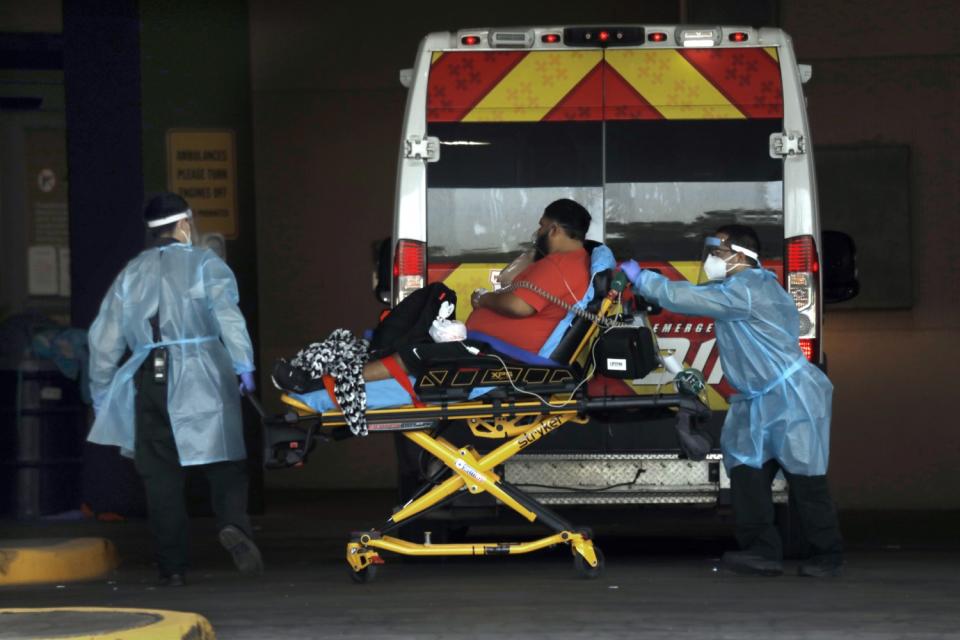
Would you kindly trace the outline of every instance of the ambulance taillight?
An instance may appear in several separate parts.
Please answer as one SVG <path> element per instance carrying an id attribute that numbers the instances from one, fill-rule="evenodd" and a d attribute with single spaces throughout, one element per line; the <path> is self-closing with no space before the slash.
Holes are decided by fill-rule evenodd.
<path id="1" fill-rule="evenodd" d="M 395 253 L 393 270 L 395 303 L 398 303 L 414 291 L 423 287 L 425 283 L 426 263 L 426 251 L 425 244 L 419 241 L 400 239 L 397 244 Z"/>
<path id="2" fill-rule="evenodd" d="M 812 236 L 807 235 L 787 239 L 785 244 L 786 254 L 785 284 L 788 291 L 793 298 L 800 314 L 800 347 L 808 361 L 816 363 L 819 358 L 820 328 L 819 323 L 819 259 L 815 242 Z"/>

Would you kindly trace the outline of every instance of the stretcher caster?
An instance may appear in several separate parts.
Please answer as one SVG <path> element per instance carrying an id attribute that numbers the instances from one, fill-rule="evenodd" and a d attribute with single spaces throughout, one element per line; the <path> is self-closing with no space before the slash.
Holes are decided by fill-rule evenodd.
<path id="1" fill-rule="evenodd" d="M 378 569 L 378 565 L 383 564 L 383 560 L 377 552 L 357 542 L 350 542 L 347 546 L 347 560 L 349 567 L 349 574 L 351 579 L 356 583 L 366 583 L 371 582 L 375 579 Z M 370 534 L 359 534 L 357 539 L 364 539 L 364 545 Z"/>
<path id="2" fill-rule="evenodd" d="M 593 550 L 596 560 L 596 565 L 594 566 L 575 548 L 573 549 L 574 569 L 577 576 L 584 579 L 596 579 L 603 573 L 605 566 L 604 556 L 598 547 L 593 546 Z"/>
<path id="3" fill-rule="evenodd" d="M 378 564 L 370 564 L 365 568 L 357 571 L 350 567 L 348 569 L 349 574 L 352 581 L 360 584 L 373 582 L 375 580 L 378 570 Z"/>

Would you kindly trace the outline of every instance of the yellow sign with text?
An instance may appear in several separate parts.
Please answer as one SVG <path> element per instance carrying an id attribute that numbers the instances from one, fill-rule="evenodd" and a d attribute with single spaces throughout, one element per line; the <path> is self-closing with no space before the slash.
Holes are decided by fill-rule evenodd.
<path id="1" fill-rule="evenodd" d="M 169 190 L 182 196 L 190 204 L 198 230 L 202 233 L 219 233 L 228 238 L 236 238 L 238 233 L 237 208 L 236 146 L 234 132 L 230 130 L 167 130 L 167 178 Z"/>

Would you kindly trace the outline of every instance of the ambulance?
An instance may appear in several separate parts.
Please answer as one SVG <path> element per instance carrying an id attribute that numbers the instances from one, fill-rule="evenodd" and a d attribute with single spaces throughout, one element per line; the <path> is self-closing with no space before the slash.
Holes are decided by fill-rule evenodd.
<path id="1" fill-rule="evenodd" d="M 380 295 L 392 305 L 427 283 L 442 281 L 459 293 L 458 320 L 470 314 L 470 293 L 477 288 L 497 289 L 499 271 L 528 246 L 544 206 L 558 198 L 572 198 L 586 207 L 593 216 L 588 238 L 607 244 L 619 262 L 631 258 L 674 279 L 697 280 L 704 237 L 724 223 L 748 224 L 760 233 L 763 266 L 777 273 L 802 315 L 800 345 L 808 360 L 824 366 L 822 243 L 811 141 L 802 87 L 811 69 L 797 63 L 789 36 L 780 29 L 656 24 L 473 29 L 429 34 L 421 42 L 413 68 L 401 71 L 401 81 L 408 89 L 398 168 L 393 235 L 381 254 Z M 564 431 L 542 441 L 536 454 L 516 456 L 503 471 L 507 480 L 528 490 L 546 505 L 724 504 L 729 485 L 718 448 L 701 463 L 682 457 L 671 418 L 643 420 L 611 414 L 603 423 Z M 662 312 L 650 318 L 661 348 L 705 375 L 713 419 L 710 427 L 716 443 L 731 393 L 718 356 L 712 320 Z M 646 394 L 672 390 L 673 375 L 661 369 L 634 381 L 594 379 L 606 394 Z M 404 461 L 401 450 L 401 488 L 419 485 L 423 461 Z M 852 252 L 852 241 L 833 235 L 841 251 Z M 783 482 L 775 484 L 776 500 L 786 501 Z M 848 297 L 856 284 L 845 284 Z"/>

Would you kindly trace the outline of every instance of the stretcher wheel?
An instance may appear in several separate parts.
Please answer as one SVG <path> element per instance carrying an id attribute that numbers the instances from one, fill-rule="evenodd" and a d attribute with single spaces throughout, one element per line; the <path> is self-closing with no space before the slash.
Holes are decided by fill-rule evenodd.
<path id="1" fill-rule="evenodd" d="M 350 578 L 356 583 L 369 583 L 374 581 L 376 577 L 378 569 L 378 564 L 371 564 L 359 571 L 356 571 L 351 568 L 348 568 Z"/>
<path id="2" fill-rule="evenodd" d="M 598 562 L 596 567 L 590 565 L 581 554 L 574 551 L 574 569 L 577 576 L 586 579 L 594 579 L 598 577 L 602 574 L 605 567 L 605 559 L 599 547 L 594 546 L 594 551 Z"/>

